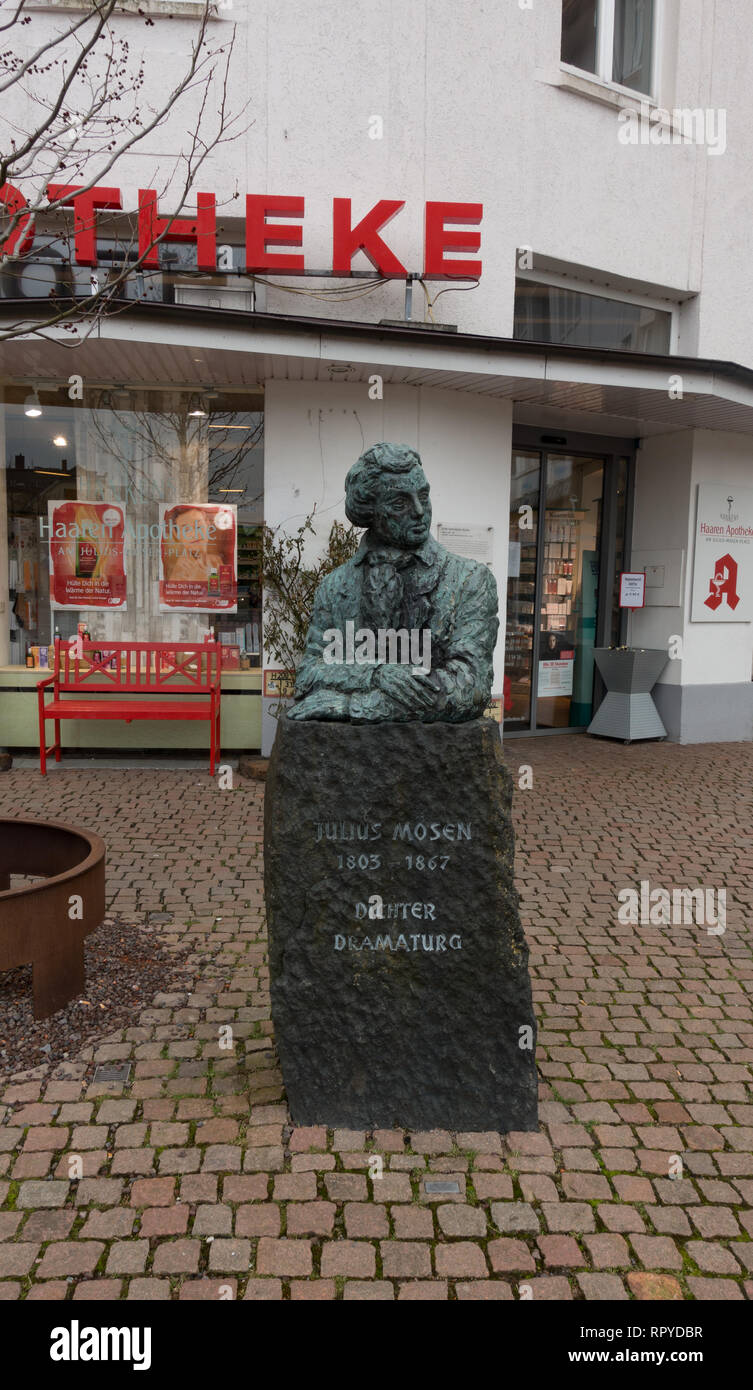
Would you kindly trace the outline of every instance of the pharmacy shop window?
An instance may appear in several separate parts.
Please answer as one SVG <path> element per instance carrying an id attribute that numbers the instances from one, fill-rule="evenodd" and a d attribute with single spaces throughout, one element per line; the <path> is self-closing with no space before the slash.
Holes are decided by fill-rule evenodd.
<path id="1" fill-rule="evenodd" d="M 50 390 L 14 384 L 3 389 L 3 469 L 0 478 L 0 558 L 7 538 L 7 560 L 0 575 L 0 621 L 10 624 L 3 636 L 10 665 L 45 667 L 56 635 L 67 640 L 83 625 L 94 640 L 197 642 L 212 634 L 229 647 L 229 668 L 259 666 L 261 645 L 261 535 L 263 519 L 264 433 L 263 393 L 218 391 L 207 394 L 101 386 L 86 388 L 82 402 L 68 400 L 67 387 Z"/>

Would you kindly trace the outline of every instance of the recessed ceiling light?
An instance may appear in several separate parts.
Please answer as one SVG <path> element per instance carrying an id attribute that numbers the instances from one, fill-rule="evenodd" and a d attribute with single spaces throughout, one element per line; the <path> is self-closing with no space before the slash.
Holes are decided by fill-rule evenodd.
<path id="1" fill-rule="evenodd" d="M 67 441 L 66 437 L 61 434 L 57 434 L 53 439 L 53 444 L 59 447 L 64 447 L 67 445 Z"/>

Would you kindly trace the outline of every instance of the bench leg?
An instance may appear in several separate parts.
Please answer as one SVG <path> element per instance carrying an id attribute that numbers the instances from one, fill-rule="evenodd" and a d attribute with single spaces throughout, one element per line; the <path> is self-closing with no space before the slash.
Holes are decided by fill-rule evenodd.
<path id="1" fill-rule="evenodd" d="M 33 1010 L 35 1019 L 45 1018 L 58 1011 L 77 995 L 83 993 L 85 982 L 84 949 L 83 940 L 65 943 L 58 953 L 52 948 L 45 951 L 44 955 L 33 962 Z"/>
<path id="2" fill-rule="evenodd" d="M 40 710 L 39 720 L 40 730 L 40 774 L 46 776 L 46 722 L 44 716 Z"/>
<path id="3" fill-rule="evenodd" d="M 216 712 L 211 718 L 212 728 L 210 743 L 210 775 L 214 776 L 215 764 L 220 762 L 221 756 L 221 708 L 220 701 L 218 698 Z"/>
<path id="4" fill-rule="evenodd" d="M 55 762 L 61 762 L 61 747 L 60 724 L 60 720 L 55 720 L 54 723 L 55 751 Z"/>

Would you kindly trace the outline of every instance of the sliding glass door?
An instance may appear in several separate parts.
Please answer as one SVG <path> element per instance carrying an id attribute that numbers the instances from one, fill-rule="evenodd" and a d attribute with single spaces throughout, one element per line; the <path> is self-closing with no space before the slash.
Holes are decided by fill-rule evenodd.
<path id="1" fill-rule="evenodd" d="M 629 460 L 621 453 L 542 448 L 514 448 L 512 463 L 504 705 L 504 725 L 507 732 L 587 727 L 592 717 L 594 690 L 594 645 L 612 642 L 620 621 L 614 610 L 616 565 L 624 563 Z M 599 586 L 602 571 L 607 575 L 604 593 Z"/>

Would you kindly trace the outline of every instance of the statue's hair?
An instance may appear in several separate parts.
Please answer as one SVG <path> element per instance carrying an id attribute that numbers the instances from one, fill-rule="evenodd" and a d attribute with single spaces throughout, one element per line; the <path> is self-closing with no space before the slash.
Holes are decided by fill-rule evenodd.
<path id="1" fill-rule="evenodd" d="M 354 526 L 369 527 L 373 519 L 373 511 L 380 479 L 386 473 L 398 474 L 408 472 L 415 467 L 422 467 L 420 456 L 415 450 L 406 445 L 381 442 L 362 454 L 349 471 L 345 481 L 345 515 Z"/>

